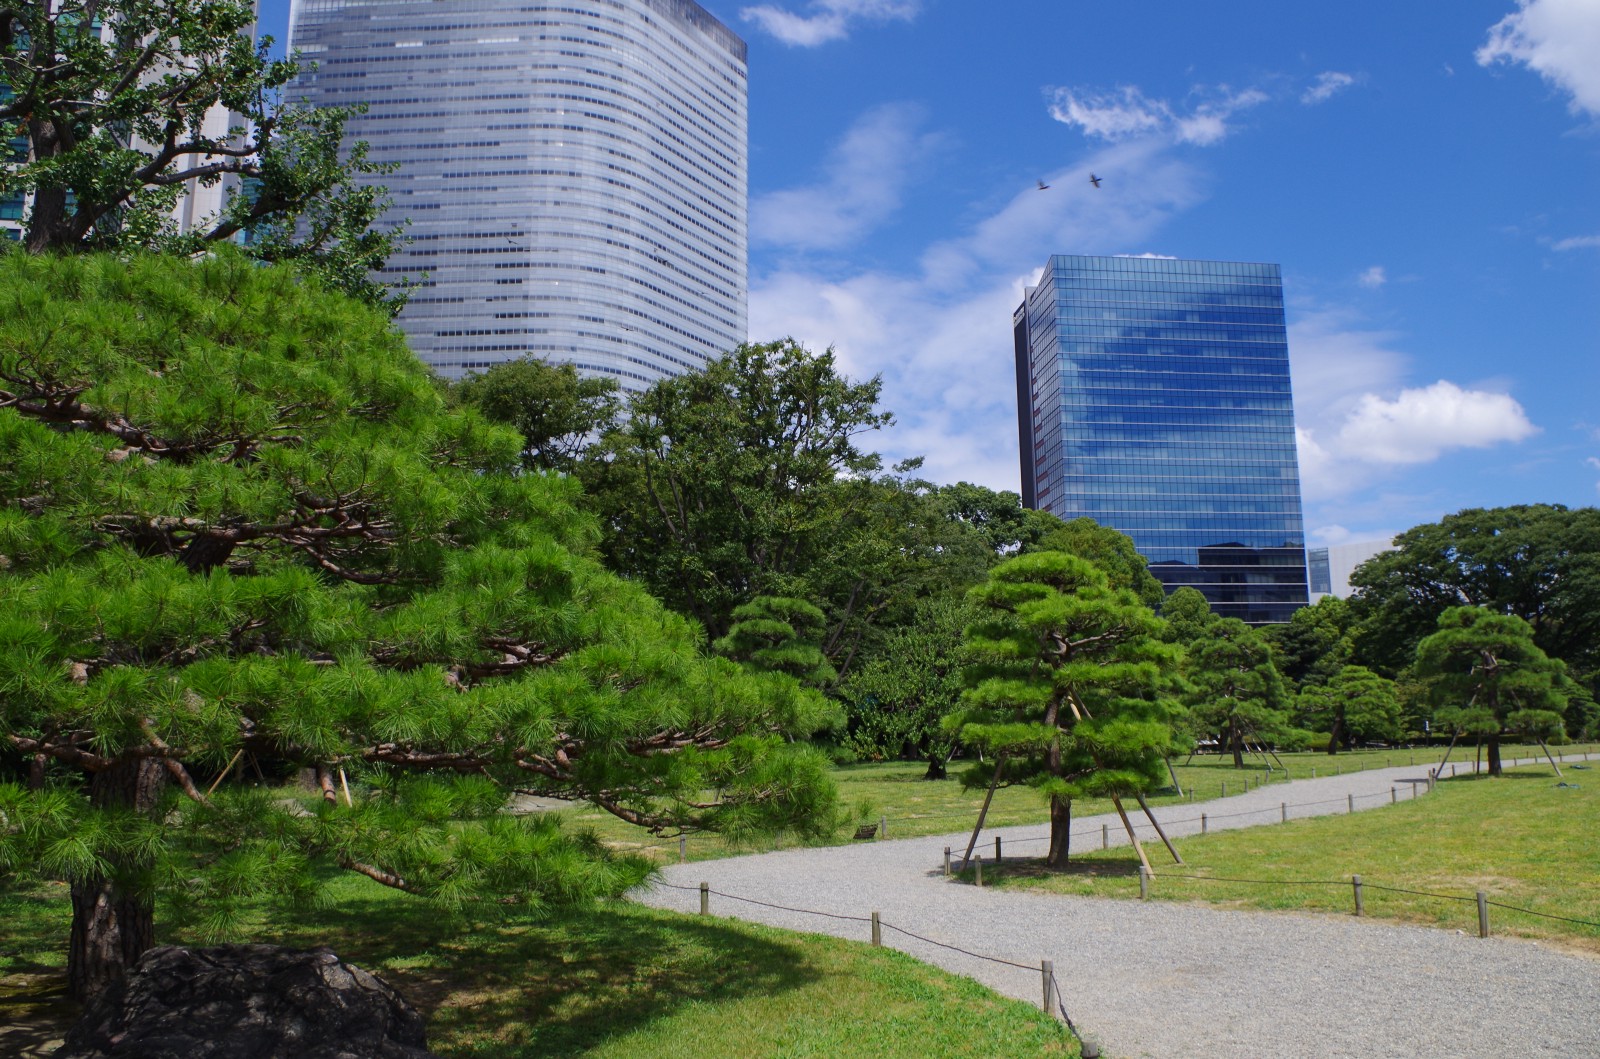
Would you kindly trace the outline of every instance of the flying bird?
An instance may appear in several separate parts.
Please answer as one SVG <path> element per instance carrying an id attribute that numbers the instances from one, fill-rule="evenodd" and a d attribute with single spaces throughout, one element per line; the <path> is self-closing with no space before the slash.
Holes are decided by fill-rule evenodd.
<path id="1" fill-rule="evenodd" d="M 1096 174 L 1091 173 L 1089 180 L 1092 185 L 1096 188 L 1100 188 L 1102 178 L 1099 178 Z"/>
<path id="2" fill-rule="evenodd" d="M 1050 185 L 1045 183 L 1043 180 L 1037 180 L 1037 186 L 1038 184 L 1037 190 L 1046 190 L 1050 188 Z"/>

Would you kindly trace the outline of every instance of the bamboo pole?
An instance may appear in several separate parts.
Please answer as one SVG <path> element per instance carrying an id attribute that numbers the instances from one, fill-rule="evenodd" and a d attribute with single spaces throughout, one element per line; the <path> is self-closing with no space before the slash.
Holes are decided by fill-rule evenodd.
<path id="1" fill-rule="evenodd" d="M 1541 748 L 1544 752 L 1547 759 L 1551 764 L 1558 778 L 1563 778 L 1561 771 L 1550 751 L 1542 738 L 1537 739 Z"/>
<path id="2" fill-rule="evenodd" d="M 225 768 L 212 783 L 206 792 L 207 797 L 211 796 L 224 780 L 231 772 L 235 765 L 240 759 L 245 751 L 241 748 L 232 757 Z"/>
<path id="3" fill-rule="evenodd" d="M 997 756 L 995 771 L 987 792 L 963 859 L 963 869 L 971 860 L 974 849 L 990 806 L 993 794 L 998 784 L 1006 755 L 1002 753 Z"/>

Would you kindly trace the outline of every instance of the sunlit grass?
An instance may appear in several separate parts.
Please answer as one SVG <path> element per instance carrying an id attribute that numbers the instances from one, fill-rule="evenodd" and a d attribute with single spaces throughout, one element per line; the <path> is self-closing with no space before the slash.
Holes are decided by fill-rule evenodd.
<path id="1" fill-rule="evenodd" d="M 1174 866 L 1158 844 L 1147 847 L 1156 875 L 1151 887 L 1152 899 L 1203 902 L 1229 907 L 1353 913 L 1352 875 L 1363 876 L 1365 915 L 1477 932 L 1476 891 L 1484 890 L 1490 900 L 1549 915 L 1600 923 L 1600 780 L 1590 781 L 1599 771 L 1568 771 L 1564 788 L 1547 766 L 1514 769 L 1501 779 L 1466 775 L 1438 783 L 1434 794 L 1367 812 L 1308 819 L 1174 840 L 1186 863 Z M 985 884 L 1050 892 L 1138 899 L 1137 861 L 1131 848 L 1076 853 L 1065 871 L 1047 871 L 1038 860 L 985 865 Z M 1495 907 L 1490 910 L 1491 932 L 1554 939 L 1600 953 L 1600 927 L 1562 922 Z M 1450 900 L 1396 892 L 1383 887 L 1450 895 Z M 1179 876 L 1258 880 L 1262 882 L 1200 881 Z"/>

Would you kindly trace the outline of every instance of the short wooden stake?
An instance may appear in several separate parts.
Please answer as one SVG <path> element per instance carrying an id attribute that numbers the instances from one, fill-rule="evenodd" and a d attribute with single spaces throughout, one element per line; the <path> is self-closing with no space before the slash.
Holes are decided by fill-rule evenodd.
<path id="1" fill-rule="evenodd" d="M 1397 787 L 1391 785 L 1391 803 L 1393 804 L 1397 803 Z"/>
<path id="2" fill-rule="evenodd" d="M 1358 918 L 1364 914 L 1364 904 L 1362 883 L 1361 876 L 1358 874 L 1352 876 L 1352 881 L 1355 911 L 1355 914 Z"/>
<path id="3" fill-rule="evenodd" d="M 997 865 L 1003 860 L 1002 851 L 1002 841 L 1001 836 L 997 834 L 994 839 L 995 851 L 994 857 Z"/>
<path id="4" fill-rule="evenodd" d="M 687 858 L 687 840 L 686 835 L 679 835 L 679 855 L 680 863 L 685 863 Z"/>
<path id="5" fill-rule="evenodd" d="M 947 846 L 944 850 L 943 874 L 947 877 L 952 874 L 952 865 L 951 861 L 952 855 L 951 847 Z"/>
<path id="6" fill-rule="evenodd" d="M 878 838 L 883 839 L 887 837 L 887 820 L 886 816 L 881 816 L 880 820 Z"/>
<path id="7" fill-rule="evenodd" d="M 1479 926 L 1479 938 L 1486 938 L 1490 936 L 1487 894 L 1482 890 L 1476 892 Z"/>
<path id="8" fill-rule="evenodd" d="M 1201 831 L 1202 835 L 1207 834 L 1208 826 L 1208 819 L 1207 814 L 1202 813 L 1200 818 L 1201 822 Z"/>
<path id="9" fill-rule="evenodd" d="M 882 946 L 880 913 L 877 911 L 871 911 L 871 944 L 874 946 Z"/>
<path id="10" fill-rule="evenodd" d="M 703 915 L 709 914 L 709 882 L 702 881 L 700 884 L 700 913 Z"/>
<path id="11" fill-rule="evenodd" d="M 1348 812 L 1353 814 L 1354 810 L 1353 799 L 1353 793 L 1347 793 L 1347 800 Z"/>
<path id="12" fill-rule="evenodd" d="M 1311 778 L 1317 778 L 1317 770 L 1314 766 L 1311 769 Z"/>
<path id="13" fill-rule="evenodd" d="M 1281 802 L 1280 805 L 1281 822 L 1287 823 L 1287 808 L 1286 803 Z"/>
<path id="14" fill-rule="evenodd" d="M 1042 989 L 1042 1010 L 1048 1014 L 1053 1014 L 1054 987 L 1053 962 L 1049 960 L 1041 960 Z"/>
<path id="15" fill-rule="evenodd" d="M 1418 781 L 1410 780 L 1412 793 L 1410 797 L 1414 800 L 1418 794 Z"/>
<path id="16" fill-rule="evenodd" d="M 1102 824 L 1102 849 L 1105 850 L 1109 848 L 1109 824 Z"/>
<path id="17" fill-rule="evenodd" d="M 983 886 L 982 859 L 981 855 L 974 856 L 975 876 L 975 885 L 980 888 Z"/>
<path id="18" fill-rule="evenodd" d="M 1149 891 L 1149 883 L 1150 873 L 1148 868 L 1141 864 L 1139 871 L 1140 899 L 1143 900 L 1148 899 Z"/>
<path id="19" fill-rule="evenodd" d="M 1221 786 L 1221 793 L 1220 797 L 1226 798 L 1227 794 L 1227 786 L 1226 781 L 1222 781 Z"/>

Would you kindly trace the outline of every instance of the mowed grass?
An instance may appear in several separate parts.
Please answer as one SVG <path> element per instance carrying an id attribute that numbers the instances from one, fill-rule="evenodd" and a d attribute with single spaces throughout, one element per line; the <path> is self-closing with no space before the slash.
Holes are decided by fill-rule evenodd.
<path id="1" fill-rule="evenodd" d="M 1566 771 L 1566 781 L 1578 786 L 1561 788 L 1548 765 L 1511 770 L 1502 779 L 1466 775 L 1438 783 L 1434 794 L 1351 815 L 1338 815 L 1174 839 L 1185 865 L 1174 865 L 1158 841 L 1145 846 L 1156 875 L 1151 885 L 1151 899 L 1204 902 L 1227 907 L 1353 914 L 1352 874 L 1363 876 L 1365 915 L 1466 931 L 1477 932 L 1476 891 L 1483 890 L 1490 901 L 1600 925 L 1600 770 Z M 1064 871 L 1047 871 L 1039 859 L 984 866 L 984 884 L 1016 889 L 1130 899 L 1138 899 L 1137 859 L 1130 847 L 1105 851 L 1085 848 Z M 1600 954 L 1600 928 L 1490 907 L 1491 933 L 1552 939 Z M 1447 900 L 1382 887 L 1449 895 Z"/>
<path id="2" fill-rule="evenodd" d="M 321 912 L 263 917 L 246 939 L 305 948 L 323 945 L 390 981 L 428 1016 L 430 1047 L 441 1055 L 490 1059 L 532 1057 L 744 1059 L 748 1057 L 892 1057 L 1029 1055 L 1070 1057 L 1078 1052 L 1064 1028 L 1038 1010 L 894 951 L 817 935 L 795 934 L 714 917 L 685 916 L 618 901 L 539 924 L 510 917 L 478 922 L 445 916 L 419 901 L 352 875 L 330 882 L 334 905 Z M 63 1023 L 72 1009 L 46 1000 L 58 993 L 67 922 L 65 886 L 0 897 L 0 921 L 5 924 L 0 966 L 0 1022 L 44 1015 Z M 162 930 L 162 942 L 196 942 L 182 930 Z"/>
<path id="3" fill-rule="evenodd" d="M 833 770 L 842 806 L 870 805 L 865 822 L 876 823 L 887 817 L 887 837 L 893 839 L 958 833 L 971 830 L 982 804 L 984 789 L 964 789 L 956 775 L 967 763 L 952 762 L 950 780 L 925 781 L 925 762 L 883 762 L 844 766 Z M 1390 767 L 1415 767 L 1419 779 L 1443 757 L 1444 747 L 1369 750 L 1331 755 L 1324 753 L 1279 754 L 1273 759 L 1247 754 L 1245 769 L 1234 768 L 1231 756 L 1195 756 L 1187 765 L 1181 757 L 1173 764 L 1183 795 L 1168 790 L 1147 797 L 1152 808 L 1205 801 L 1264 785 Z M 615 848 L 638 852 L 662 862 L 676 862 L 680 853 L 676 836 L 651 835 L 600 810 L 587 808 L 562 811 L 573 824 L 593 829 Z M 1046 823 L 1047 805 L 1031 787 L 1002 788 L 995 793 L 985 824 L 986 828 Z M 797 845 L 793 839 L 781 838 L 754 845 L 735 845 L 714 834 L 688 835 L 685 852 L 688 860 L 697 861 Z M 1114 812 L 1109 800 L 1089 799 L 1074 803 L 1075 818 Z M 1473 747 L 1455 749 L 1451 759 L 1465 776 L 1472 770 Z M 1539 747 L 1503 747 L 1505 759 L 1540 756 Z M 830 837 L 828 843 L 849 843 L 855 825 L 853 821 Z M 1600 752 L 1600 745 L 1551 748 L 1570 755 Z"/>

